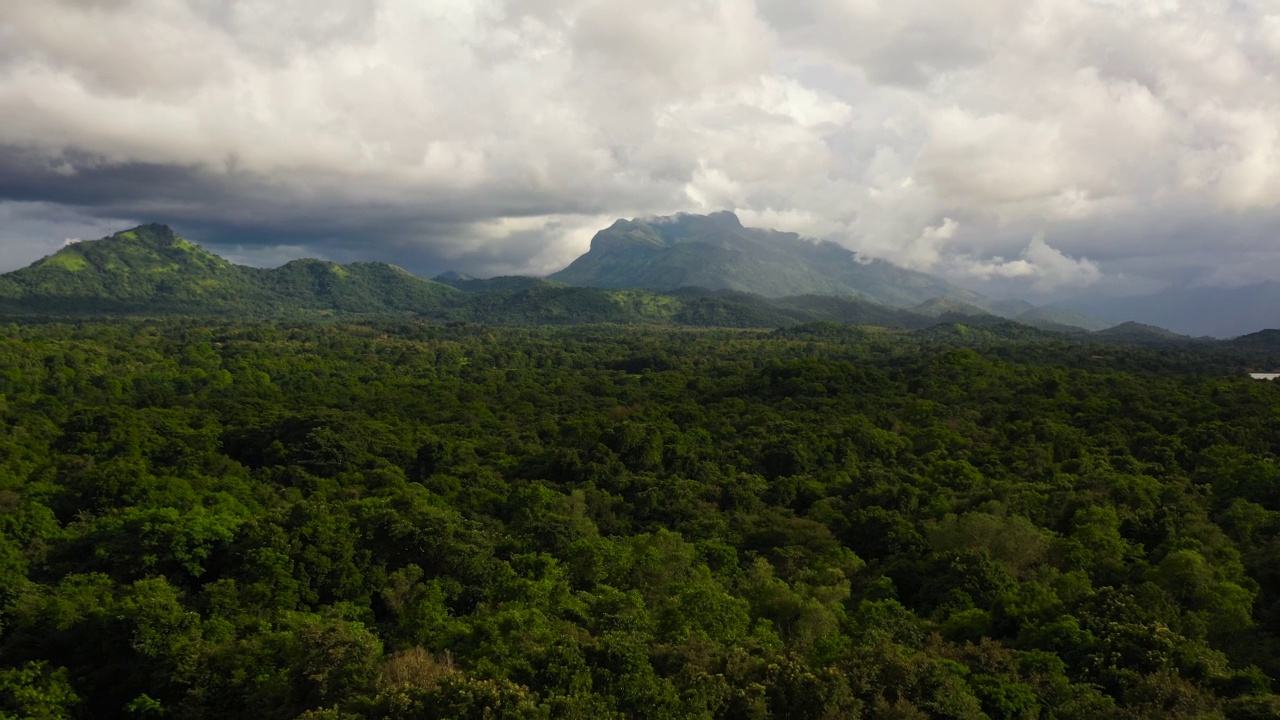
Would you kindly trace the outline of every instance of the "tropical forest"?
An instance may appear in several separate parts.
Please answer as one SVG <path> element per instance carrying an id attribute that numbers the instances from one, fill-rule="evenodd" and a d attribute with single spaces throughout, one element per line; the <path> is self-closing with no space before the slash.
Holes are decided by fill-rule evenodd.
<path id="1" fill-rule="evenodd" d="M 0 279 L 8 305 L 0 324 L 0 718 L 529 719 L 991 719 L 1280 718 L 1280 384 L 1252 379 L 1246 371 L 1280 365 L 1280 341 L 1266 332 L 1233 341 L 1195 341 L 1137 326 L 1109 333 L 1068 332 L 981 314 L 935 317 L 858 298 L 823 303 L 708 291 L 572 287 L 539 280 L 425 282 L 396 269 L 305 264 L 270 272 L 241 270 L 155 229 L 79 246 Z M 831 319 L 851 307 L 880 316 Z M 273 315 L 281 297 L 306 298 Z"/>

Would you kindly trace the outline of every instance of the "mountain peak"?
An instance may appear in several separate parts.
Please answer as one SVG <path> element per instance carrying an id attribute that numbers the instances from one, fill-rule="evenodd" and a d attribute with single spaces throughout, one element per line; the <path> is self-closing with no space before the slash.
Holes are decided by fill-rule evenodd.
<path id="1" fill-rule="evenodd" d="M 622 289 L 631 288 L 667 291 L 683 287 L 701 287 L 713 290 L 733 290 L 771 297 L 806 295 L 854 295 L 904 309 L 940 297 L 981 306 L 986 299 L 937 278 L 882 262 L 862 263 L 855 253 L 834 243 L 815 243 L 796 234 L 743 226 L 735 212 L 723 211 L 704 215 L 681 213 L 671 216 L 619 220 L 596 234 L 587 253 L 548 278 L 574 285 Z"/>
<path id="2" fill-rule="evenodd" d="M 171 227 L 165 224 L 159 223 L 145 223 L 124 231 L 115 233 L 114 237 L 121 237 L 125 236 L 136 237 L 144 237 L 162 239 L 174 239 L 178 237 Z"/>
<path id="3" fill-rule="evenodd" d="M 219 268 L 229 265 L 226 261 L 179 236 L 167 225 L 153 223 L 141 225 L 97 240 L 87 240 L 66 245 L 57 252 L 38 261 L 32 267 L 73 272 L 86 271 L 112 273 L 174 271 L 190 266 L 206 268 Z"/>
<path id="4" fill-rule="evenodd" d="M 735 212 L 727 211 L 719 211 L 710 213 L 704 216 L 692 216 L 695 217 L 705 217 L 706 220 L 714 223 L 734 228 L 743 228 L 742 224 Z"/>
<path id="5" fill-rule="evenodd" d="M 6 274 L 11 290 L 4 295 L 24 298 L 49 308 L 76 309 L 79 302 L 89 300 L 105 308 L 124 309 L 159 297 L 186 303 L 201 303 L 216 297 L 230 298 L 244 295 L 250 291 L 229 262 L 183 239 L 166 225 L 146 224 L 99 239 L 73 243 L 25 268 Z"/>
<path id="6" fill-rule="evenodd" d="M 150 223 L 137 226 L 133 228 L 115 233 L 103 240 L 107 242 L 131 242 L 156 247 L 196 247 L 176 234 L 172 228 L 167 225 L 156 223 Z"/>

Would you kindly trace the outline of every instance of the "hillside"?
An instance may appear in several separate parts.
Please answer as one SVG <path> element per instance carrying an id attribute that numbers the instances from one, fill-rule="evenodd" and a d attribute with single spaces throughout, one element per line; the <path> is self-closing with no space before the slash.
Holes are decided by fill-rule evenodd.
<path id="1" fill-rule="evenodd" d="M 179 237 L 165 225 L 144 225 L 103 239 L 72 244 L 26 267 L 5 275 L 0 290 L 0 303 L 9 307 L 37 308 L 44 312 L 132 312 L 162 306 L 185 312 L 211 310 L 268 302 L 271 293 L 258 282 L 252 269 L 237 266 Z"/>
<path id="2" fill-rule="evenodd" d="M 795 234 L 743 226 L 734 213 L 721 212 L 703 216 L 687 214 L 641 220 L 620 220 L 595 235 L 588 252 L 549 278 L 574 285 L 613 288 L 641 288 L 664 291 L 685 287 L 737 290 L 772 297 L 807 295 L 838 295 L 859 297 L 887 305 L 908 308 L 938 297 L 979 305 L 985 298 L 929 275 L 900 268 L 881 260 L 864 261 L 858 255 L 834 243 L 809 241 Z"/>
<path id="3" fill-rule="evenodd" d="M 183 239 L 165 225 L 144 225 L 103 239 L 73 244 L 20 270 L 0 276 L 0 311 L 23 315 L 180 314 L 235 314 L 249 316 L 332 311 L 367 314 L 446 312 L 463 304 L 463 294 L 451 287 L 417 277 L 401 269 L 381 263 L 356 263 L 344 265 L 312 259 L 296 260 L 272 271 L 236 265 Z"/>

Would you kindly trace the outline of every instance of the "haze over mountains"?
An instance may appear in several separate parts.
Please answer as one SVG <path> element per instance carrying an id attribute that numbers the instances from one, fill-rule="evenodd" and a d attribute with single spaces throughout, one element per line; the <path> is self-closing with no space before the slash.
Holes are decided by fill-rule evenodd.
<path id="1" fill-rule="evenodd" d="M 833 243 L 806 240 L 794 234 L 744 227 L 734 213 L 720 213 L 617 221 L 596 235 L 588 252 L 547 279 L 528 277 L 473 278 L 453 271 L 429 281 L 386 263 L 360 262 L 343 265 L 315 259 L 295 260 L 272 270 L 236 265 L 187 241 L 163 225 L 145 225 L 101 240 L 75 243 L 25 268 L 0 276 L 0 312 L 13 315 L 228 314 L 274 316 L 303 313 L 410 314 L 434 321 L 469 321 L 514 324 L 602 322 L 747 327 L 787 326 L 819 320 L 918 329 L 950 320 L 990 326 L 1008 319 L 1043 330 L 1073 333 L 1102 330 L 1115 325 L 1081 313 L 1017 301 L 996 301 L 932 276 L 876 260 L 864 262 L 856 254 Z M 1165 341 L 1172 336 L 1130 325 L 1111 334 Z"/>
<path id="2" fill-rule="evenodd" d="M 1109 325 L 1125 320 L 1132 319 L 1194 336 L 1233 337 L 1267 328 L 1280 327 L 1280 282 L 1264 282 L 1235 287 L 1174 287 L 1154 294 L 1118 298 L 1095 295 L 1084 295 L 1062 302 L 1065 306 L 1105 321 Z"/>

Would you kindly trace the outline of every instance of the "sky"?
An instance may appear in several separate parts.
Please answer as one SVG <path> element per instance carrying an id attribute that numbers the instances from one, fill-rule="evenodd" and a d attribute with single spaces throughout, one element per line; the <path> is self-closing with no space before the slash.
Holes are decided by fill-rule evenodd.
<path id="1" fill-rule="evenodd" d="M 95 238 L 144 222 L 159 222 L 237 262 L 272 267 L 295 257 L 388 261 L 427 276 L 451 268 L 478 275 L 551 273 L 587 249 L 592 234 L 618 218 L 733 209 L 745 224 L 798 232 L 999 296 L 1051 299 L 1074 295 L 1144 293 L 1171 287 L 1235 287 L 1268 280 L 1280 274 L 1280 4 L 1246 0 L 380 0 L 46 0 L 0 2 L 0 269 L 15 270 L 77 238 Z"/>

